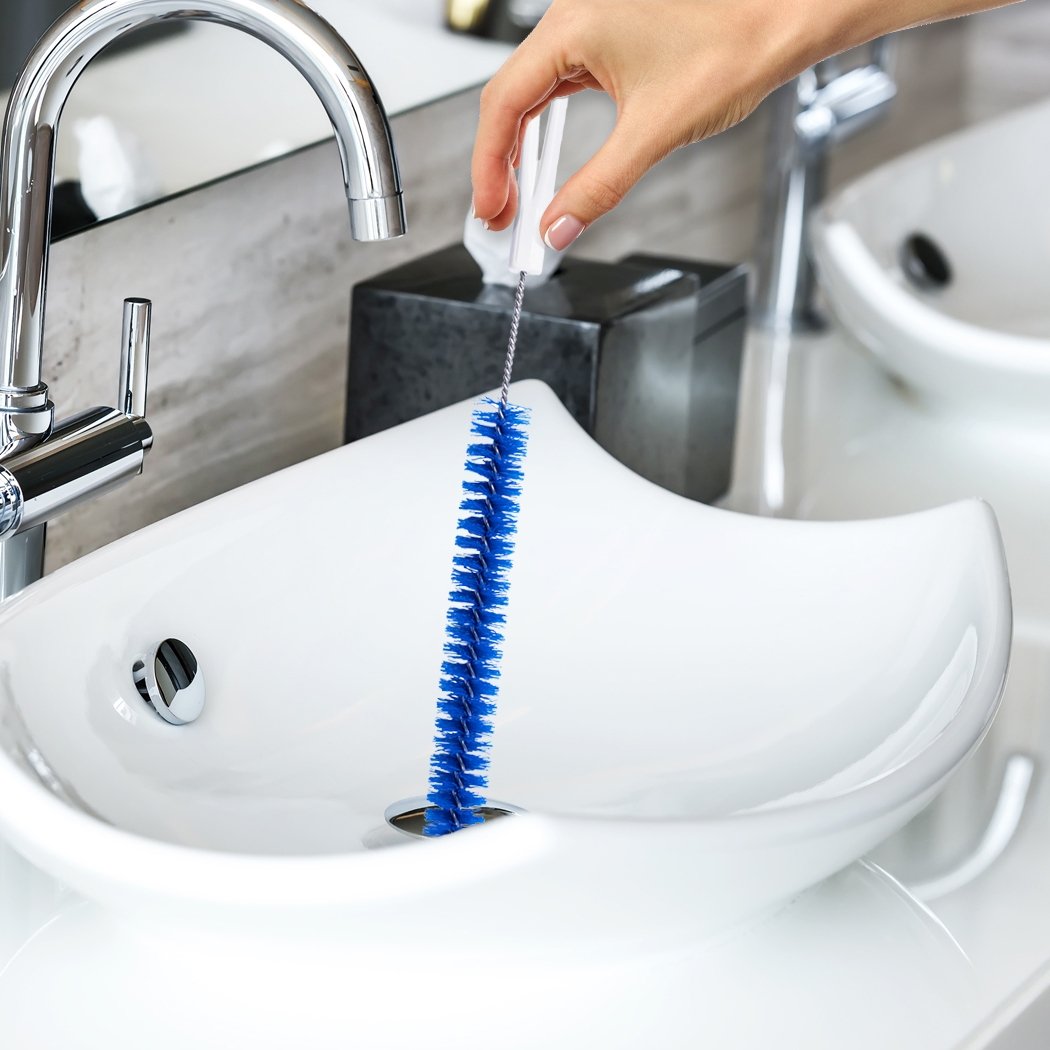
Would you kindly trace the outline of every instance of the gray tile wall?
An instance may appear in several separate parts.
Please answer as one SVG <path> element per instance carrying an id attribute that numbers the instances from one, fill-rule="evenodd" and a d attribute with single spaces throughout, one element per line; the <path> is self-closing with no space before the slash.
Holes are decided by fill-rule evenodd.
<path id="1" fill-rule="evenodd" d="M 394 123 L 409 203 L 411 235 L 400 242 L 362 246 L 350 241 L 334 144 L 326 143 L 66 240 L 52 250 L 44 369 L 61 415 L 92 404 L 114 403 L 121 300 L 131 294 L 154 298 L 155 316 L 149 416 L 157 438 L 144 475 L 120 490 L 51 524 L 48 565 L 54 568 L 136 528 L 228 489 L 333 447 L 341 438 L 350 288 L 362 278 L 458 239 L 469 198 L 468 161 L 478 95 L 473 91 L 397 118 Z M 975 19 L 915 30 L 903 36 L 898 67 L 901 91 L 891 118 L 845 147 L 833 164 L 832 181 L 840 182 L 899 152 L 978 119 L 1050 93 L 1050 0 L 1028 0 L 1018 6 Z M 641 248 L 723 260 L 745 259 L 755 238 L 765 119 L 762 110 L 739 128 L 671 157 L 630 196 L 618 213 L 587 233 L 579 252 L 602 259 Z M 611 124 L 610 108 L 598 97 L 580 98 L 572 105 L 565 163 L 579 163 L 597 146 Z M 275 540 L 297 527 L 293 508 L 274 508 Z"/>

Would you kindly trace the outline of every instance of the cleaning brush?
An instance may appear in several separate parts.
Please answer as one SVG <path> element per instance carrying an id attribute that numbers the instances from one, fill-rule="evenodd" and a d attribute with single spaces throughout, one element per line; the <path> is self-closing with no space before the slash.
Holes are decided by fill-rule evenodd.
<path id="1" fill-rule="evenodd" d="M 431 760 L 424 835 L 442 836 L 485 820 L 477 810 L 485 805 L 493 715 L 498 695 L 504 628 L 528 434 L 528 408 L 509 403 L 509 390 L 528 274 L 542 272 L 544 246 L 538 235 L 539 204 L 552 198 L 565 116 L 565 99 L 551 104 L 541 158 L 538 154 L 538 124 L 534 121 L 525 133 L 519 177 L 519 208 L 511 251 L 511 268 L 518 276 L 499 400 L 484 399 L 475 407 L 467 452 L 446 625 L 434 749 Z"/>
<path id="2" fill-rule="evenodd" d="M 483 400 L 474 410 L 471 432 L 478 440 L 468 446 L 446 630 L 435 743 L 424 829 L 426 835 L 443 835 L 483 820 L 476 810 L 485 804 L 489 741 L 498 690 L 499 664 L 523 471 L 522 464 L 526 450 L 528 409 L 508 403 L 508 390 L 526 275 L 520 274 L 500 401 Z"/>

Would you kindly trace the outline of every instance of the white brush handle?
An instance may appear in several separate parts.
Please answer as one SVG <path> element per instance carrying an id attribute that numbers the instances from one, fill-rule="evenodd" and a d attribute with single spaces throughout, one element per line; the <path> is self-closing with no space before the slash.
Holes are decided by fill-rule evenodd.
<path id="1" fill-rule="evenodd" d="M 509 264 L 511 272 L 537 275 L 542 272 L 546 248 L 539 231 L 540 219 L 553 198 L 564 131 L 568 98 L 554 99 L 548 108 L 542 152 L 539 147 L 539 121 L 534 119 L 527 128 L 523 139 L 518 178 L 519 202 L 512 240 Z"/>

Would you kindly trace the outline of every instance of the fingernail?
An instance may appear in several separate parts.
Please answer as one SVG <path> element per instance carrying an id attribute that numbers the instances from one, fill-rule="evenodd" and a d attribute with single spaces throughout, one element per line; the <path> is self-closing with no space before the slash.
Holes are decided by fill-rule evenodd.
<path id="1" fill-rule="evenodd" d="M 470 206 L 471 214 L 472 218 L 476 220 L 478 216 L 475 203 L 472 196 Z"/>
<path id="2" fill-rule="evenodd" d="M 549 226 L 544 238 L 546 245 L 554 251 L 565 251 L 582 233 L 587 227 L 573 216 L 567 215 L 559 218 Z"/>

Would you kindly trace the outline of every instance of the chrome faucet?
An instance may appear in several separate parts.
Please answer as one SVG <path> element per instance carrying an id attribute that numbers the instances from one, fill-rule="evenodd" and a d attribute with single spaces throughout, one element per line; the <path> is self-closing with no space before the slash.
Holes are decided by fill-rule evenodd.
<path id="1" fill-rule="evenodd" d="M 885 37 L 872 42 L 869 63 L 843 72 L 841 58 L 828 59 L 777 90 L 771 100 L 771 124 L 768 141 L 752 312 L 753 321 L 766 328 L 787 332 L 820 326 L 813 302 L 816 284 L 807 243 L 807 223 L 813 207 L 823 198 L 826 187 L 826 172 L 831 146 L 850 138 L 882 115 L 897 92 L 891 68 L 895 42 Z"/>
<path id="2" fill-rule="evenodd" d="M 94 56 L 114 40 L 147 24 L 182 18 L 214 22 L 247 32 L 273 47 L 293 64 L 313 87 L 333 123 L 341 161 L 353 236 L 359 240 L 380 240 L 400 236 L 406 228 L 399 173 L 388 120 L 366 70 L 333 27 L 297 0 L 80 0 L 50 28 L 35 48 L 10 94 L 0 149 L 0 601 L 42 576 L 45 525 L 57 514 L 141 472 L 144 455 L 152 443 L 152 432 L 144 419 L 149 337 L 150 303 L 137 299 L 126 300 L 118 409 L 92 409 L 56 425 L 47 387 L 40 379 L 56 134 L 62 109 L 77 78 Z"/>

